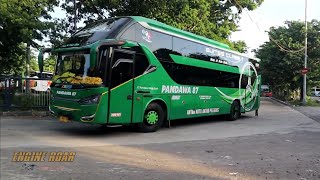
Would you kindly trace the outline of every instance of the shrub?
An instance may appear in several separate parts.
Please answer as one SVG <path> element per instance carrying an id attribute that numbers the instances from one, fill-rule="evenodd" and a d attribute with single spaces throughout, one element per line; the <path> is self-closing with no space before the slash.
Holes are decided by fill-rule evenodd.
<path id="1" fill-rule="evenodd" d="M 20 108 L 22 110 L 30 110 L 32 108 L 33 104 L 33 100 L 31 96 L 27 94 L 22 94 L 20 95 L 15 95 L 14 97 L 13 104 L 14 104 Z"/>

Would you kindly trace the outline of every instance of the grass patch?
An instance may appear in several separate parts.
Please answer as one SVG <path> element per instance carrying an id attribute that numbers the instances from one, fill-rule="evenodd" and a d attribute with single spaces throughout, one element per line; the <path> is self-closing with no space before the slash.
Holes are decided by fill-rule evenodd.
<path id="1" fill-rule="evenodd" d="M 309 97 L 308 95 L 306 99 L 306 105 L 304 106 L 311 106 L 320 107 L 320 103 L 319 103 L 315 100 L 311 99 L 310 95 Z M 303 106 L 301 102 L 302 101 L 296 100 L 292 100 L 294 101 L 289 101 L 290 104 L 294 106 Z"/>

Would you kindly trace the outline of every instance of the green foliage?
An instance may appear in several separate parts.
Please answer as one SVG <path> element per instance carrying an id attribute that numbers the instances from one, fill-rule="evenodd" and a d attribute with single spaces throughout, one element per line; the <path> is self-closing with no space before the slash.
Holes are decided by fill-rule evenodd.
<path id="1" fill-rule="evenodd" d="M 273 41 L 270 41 L 263 44 L 257 51 L 257 57 L 261 59 L 261 72 L 263 76 L 263 84 L 269 84 L 277 91 L 289 91 L 291 92 L 300 88 L 302 84 L 302 76 L 300 71 L 304 65 L 304 51 L 296 52 L 296 53 L 284 51 Z M 320 86 L 320 36 L 319 32 L 320 28 L 320 22 L 316 20 L 313 20 L 308 23 L 308 67 L 311 68 L 311 72 L 307 76 L 307 84 L 309 88 L 316 86 Z M 287 21 L 284 26 L 270 29 L 269 34 L 279 44 L 283 46 L 287 49 L 296 50 L 302 49 L 304 46 L 304 38 L 305 30 L 304 23 L 299 21 Z"/>
<path id="2" fill-rule="evenodd" d="M 246 43 L 243 41 L 235 41 L 237 42 L 232 42 L 231 47 L 236 50 L 242 53 L 246 53 L 248 49 Z"/>
<path id="3" fill-rule="evenodd" d="M 33 40 L 42 40 L 44 36 L 48 34 L 49 30 L 52 26 L 52 23 L 45 20 L 51 18 L 48 12 L 52 11 L 55 4 L 56 6 L 58 1 L 54 0 L 0 0 L 0 26 L 3 28 L 0 28 L 0 59 L 1 63 L 0 70 L 0 74 L 17 74 L 20 70 L 24 62 L 26 54 L 25 49 L 25 44 L 29 44 L 34 47 L 38 47 L 38 44 Z"/>
<path id="4" fill-rule="evenodd" d="M 21 94 L 19 95 L 15 95 L 13 100 L 13 104 L 19 107 L 20 107 L 21 110 L 30 110 L 32 108 L 33 104 L 33 99 L 31 95 L 29 94 Z"/>
<path id="5" fill-rule="evenodd" d="M 320 103 L 313 99 L 309 96 L 307 96 L 306 99 L 306 106 L 320 106 Z M 289 101 L 290 104 L 296 106 L 300 106 L 302 105 L 300 100 L 292 100 L 294 101 Z"/>
<path id="6" fill-rule="evenodd" d="M 54 72 L 55 67 L 56 57 L 52 55 L 50 56 L 46 59 L 44 61 L 44 71 L 49 72 Z"/>
<path id="7" fill-rule="evenodd" d="M 39 67 L 37 61 L 38 60 L 34 57 L 33 56 L 30 60 L 30 71 L 39 71 Z"/>
<path id="8" fill-rule="evenodd" d="M 142 16 L 154 19 L 167 24 L 178 28 L 228 44 L 235 49 L 244 52 L 246 48 L 245 42 L 237 42 L 234 44 L 228 40 L 229 37 L 232 32 L 236 31 L 238 22 L 240 18 L 241 9 L 240 6 L 247 9 L 252 10 L 258 7 L 264 0 L 229 0 L 225 1 L 215 0 L 146 0 L 92 0 L 90 1 L 77 1 L 76 5 L 78 10 L 77 17 L 77 21 L 84 20 L 87 22 L 108 17 L 123 16 Z M 69 28 L 68 32 L 71 32 L 72 25 L 74 14 L 74 7 L 73 0 L 67 0 L 62 6 L 68 14 L 64 30 Z"/>

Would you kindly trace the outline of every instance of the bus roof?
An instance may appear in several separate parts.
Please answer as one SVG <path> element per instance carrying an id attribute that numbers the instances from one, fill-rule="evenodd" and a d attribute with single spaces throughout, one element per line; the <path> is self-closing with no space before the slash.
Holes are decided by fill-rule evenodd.
<path id="1" fill-rule="evenodd" d="M 168 25 L 158 21 L 151 19 L 139 16 L 127 16 L 129 17 L 143 25 L 146 24 L 147 24 L 147 26 L 170 33 L 178 35 L 181 35 L 190 39 L 212 45 L 220 49 L 226 50 L 226 51 L 243 56 L 248 58 L 257 62 L 260 62 L 260 59 L 253 57 L 249 57 L 248 55 L 235 51 L 231 50 L 229 46 L 226 44 L 218 42 L 208 38 L 191 33 L 174 27 Z"/>

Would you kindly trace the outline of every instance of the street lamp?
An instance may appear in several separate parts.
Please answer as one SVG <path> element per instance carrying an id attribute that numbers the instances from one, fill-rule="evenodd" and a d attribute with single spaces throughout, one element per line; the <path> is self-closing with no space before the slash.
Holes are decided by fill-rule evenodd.
<path id="1" fill-rule="evenodd" d="M 305 46 L 304 63 L 304 69 L 307 69 L 307 0 L 305 0 Z M 302 104 L 305 105 L 306 103 L 306 95 L 307 87 L 306 89 L 307 83 L 307 75 L 308 74 L 304 73 L 303 78 L 303 89 L 302 100 Z"/>

